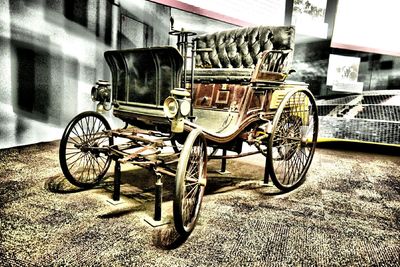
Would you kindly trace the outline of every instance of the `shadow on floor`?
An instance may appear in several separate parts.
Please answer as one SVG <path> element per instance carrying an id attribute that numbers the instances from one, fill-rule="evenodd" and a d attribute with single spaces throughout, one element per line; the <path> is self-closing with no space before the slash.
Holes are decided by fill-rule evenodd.
<path id="1" fill-rule="evenodd" d="M 113 218 L 139 211 L 149 211 L 154 209 L 156 176 L 151 171 L 141 168 L 135 168 L 121 172 L 121 179 L 120 196 L 140 204 L 136 205 L 124 205 L 110 209 L 99 215 L 99 218 Z M 254 173 L 258 175 L 262 175 L 264 170 L 258 166 L 251 166 L 247 163 L 239 163 L 235 161 L 231 161 L 228 166 L 231 173 L 224 175 L 218 173 L 219 162 L 214 161 L 209 163 L 208 168 L 208 179 L 205 194 L 204 196 L 225 193 L 237 190 L 252 190 L 262 188 L 259 181 L 254 177 Z M 91 190 L 102 195 L 107 195 L 112 203 L 112 197 L 114 186 L 113 168 L 111 168 L 101 183 L 90 189 L 83 189 L 73 185 L 61 174 L 55 176 L 49 177 L 45 183 L 45 188 L 49 191 L 55 193 L 64 194 L 77 193 Z M 163 249 L 173 249 L 178 247 L 186 241 L 189 236 L 181 235 L 176 231 L 172 222 L 160 227 L 153 228 L 153 244 L 157 247 Z M 164 177 L 163 182 L 163 203 L 174 200 L 174 195 L 175 177 Z M 271 196 L 283 193 L 271 186 L 268 190 L 256 190 L 266 196 Z M 245 164 L 247 168 L 254 170 L 253 175 L 253 176 L 244 177 L 240 175 Z M 169 221 L 174 222 L 170 214 Z"/>
<path id="2" fill-rule="evenodd" d="M 255 170 L 255 173 L 262 173 L 264 169 L 257 166 L 250 166 L 246 164 L 235 162 L 230 166 L 231 174 L 222 175 L 215 171 L 217 164 L 215 162 L 209 164 L 207 184 L 206 188 L 205 195 L 209 195 L 223 193 L 238 190 L 254 189 L 262 187 L 260 183 L 261 179 L 257 180 L 254 176 L 245 177 L 236 175 L 245 165 L 249 169 Z M 154 201 L 154 195 L 156 176 L 149 170 L 142 168 L 134 168 L 134 169 L 121 172 L 121 189 L 120 194 L 125 197 L 133 199 L 138 199 L 145 202 L 150 201 Z M 55 176 L 49 177 L 45 183 L 45 188 L 51 192 L 63 194 L 81 192 L 89 189 L 80 188 L 73 185 L 61 174 Z M 165 176 L 163 180 L 163 201 L 171 201 L 174 197 L 173 193 L 175 184 L 175 178 Z M 103 189 L 106 192 L 110 193 L 114 192 L 113 173 L 109 171 L 101 183 L 91 189 Z M 281 191 L 271 190 L 264 195 L 271 195 L 281 194 Z"/>
<path id="3" fill-rule="evenodd" d="M 400 156 L 400 146 L 390 145 L 375 144 L 359 142 L 337 141 L 333 141 L 331 142 L 323 142 L 317 144 L 317 148 L 324 148 L 338 150 L 342 150 L 354 152 L 361 152 L 378 154 L 387 155 L 391 155 Z"/>

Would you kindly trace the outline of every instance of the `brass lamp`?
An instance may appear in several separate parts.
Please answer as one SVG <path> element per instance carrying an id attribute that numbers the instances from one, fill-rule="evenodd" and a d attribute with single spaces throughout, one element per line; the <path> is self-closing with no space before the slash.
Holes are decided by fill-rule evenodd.
<path id="1" fill-rule="evenodd" d="M 182 88 L 176 88 L 171 91 L 171 96 L 166 98 L 163 105 L 164 113 L 171 121 L 171 131 L 175 133 L 179 133 L 183 132 L 184 128 L 184 119 L 189 115 L 191 107 L 190 98 L 190 93 L 186 89 Z"/>

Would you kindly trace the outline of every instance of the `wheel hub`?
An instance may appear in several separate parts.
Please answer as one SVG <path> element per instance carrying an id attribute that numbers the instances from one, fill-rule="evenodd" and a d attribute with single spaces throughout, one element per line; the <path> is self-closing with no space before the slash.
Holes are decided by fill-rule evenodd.
<path id="1" fill-rule="evenodd" d="M 83 144 L 80 148 L 82 152 L 86 153 L 89 152 L 89 146 L 87 144 Z"/>

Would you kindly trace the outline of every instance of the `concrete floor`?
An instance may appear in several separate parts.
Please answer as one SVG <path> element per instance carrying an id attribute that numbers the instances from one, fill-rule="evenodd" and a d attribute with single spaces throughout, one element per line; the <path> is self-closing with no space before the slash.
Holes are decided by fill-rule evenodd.
<path id="1" fill-rule="evenodd" d="M 198 224 L 191 236 L 177 248 L 170 250 L 164 249 L 171 244 L 179 244 L 171 225 L 153 229 L 143 219 L 152 216 L 154 199 L 152 191 L 154 179 L 146 170 L 124 169 L 121 188 L 123 204 L 114 206 L 108 202 L 112 194 L 112 176 L 95 189 L 83 191 L 72 186 L 63 178 L 58 162 L 58 142 L 53 142 L 0 151 L 0 266 L 47 266 L 51 265 L 86 266 L 328 266 L 400 266 L 400 163 L 399 150 L 374 151 L 375 147 L 368 146 L 366 151 L 333 147 L 318 148 L 305 183 L 293 192 L 282 194 L 274 187 L 261 187 L 258 183 L 263 174 L 263 158 L 259 155 L 228 162 L 228 168 L 233 173 L 229 176 L 224 177 L 212 172 L 218 168 L 218 162 L 209 162 L 209 181 Z M 173 178 L 165 181 L 165 202 L 163 206 L 165 218 L 171 218 Z"/>

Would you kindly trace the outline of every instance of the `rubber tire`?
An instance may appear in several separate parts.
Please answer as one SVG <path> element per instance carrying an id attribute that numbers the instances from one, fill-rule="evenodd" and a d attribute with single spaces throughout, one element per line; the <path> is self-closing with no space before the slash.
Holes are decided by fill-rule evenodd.
<path id="1" fill-rule="evenodd" d="M 182 236 L 188 236 L 193 230 L 196 224 L 198 219 L 204 193 L 205 189 L 205 184 L 204 186 L 198 185 L 200 186 L 200 190 L 196 198 L 197 201 L 194 216 L 192 216 L 190 224 L 185 224 L 183 216 L 183 208 L 185 189 L 186 188 L 185 183 L 186 172 L 190 158 L 193 146 L 198 139 L 202 147 L 203 161 L 202 170 L 203 178 L 207 179 L 207 148 L 206 141 L 203 134 L 200 130 L 195 129 L 191 131 L 186 140 L 182 149 L 178 163 L 175 182 L 174 198 L 173 207 L 174 222 L 176 231 Z"/>
<path id="2" fill-rule="evenodd" d="M 105 130 L 112 130 L 107 120 L 103 116 L 96 112 L 91 111 L 87 111 L 79 114 L 71 120 L 64 131 L 62 138 L 60 142 L 59 153 L 59 162 L 63 173 L 67 180 L 72 184 L 78 187 L 87 189 L 96 186 L 102 179 L 107 172 L 110 166 L 111 162 L 111 158 L 109 155 L 103 169 L 99 174 L 93 181 L 89 182 L 82 182 L 75 178 L 68 167 L 66 155 L 67 142 L 72 131 L 77 123 L 86 117 L 94 117 L 98 119 L 104 126 Z M 109 136 L 109 146 L 113 145 L 113 138 Z"/>

